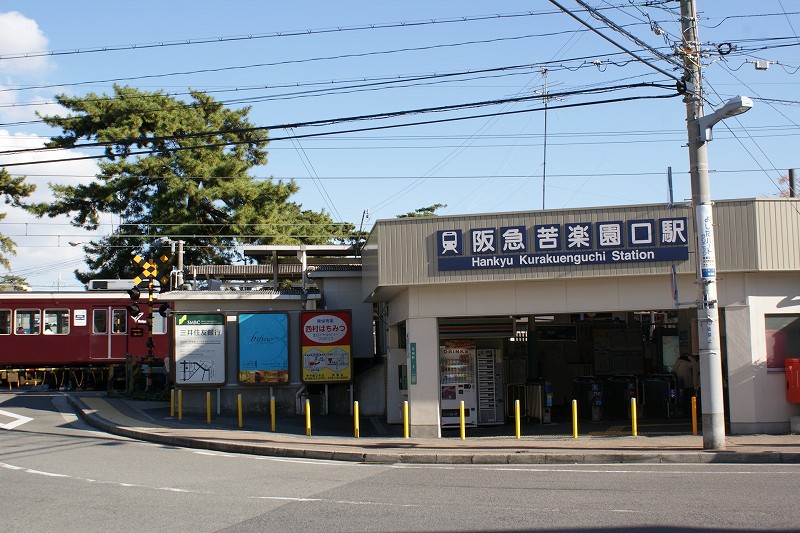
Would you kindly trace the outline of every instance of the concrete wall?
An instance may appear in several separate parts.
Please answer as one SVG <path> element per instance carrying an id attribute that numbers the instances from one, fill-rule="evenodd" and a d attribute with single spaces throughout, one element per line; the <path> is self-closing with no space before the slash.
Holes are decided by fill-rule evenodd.
<path id="1" fill-rule="evenodd" d="M 359 411 L 362 416 L 382 416 L 386 414 L 386 397 L 387 367 L 384 361 L 384 363 L 371 368 L 367 371 L 355 377 L 354 381 L 355 393 L 355 398 L 359 403 Z"/>
<path id="2" fill-rule="evenodd" d="M 786 401 L 785 372 L 767 370 L 766 355 L 765 314 L 800 314 L 800 280 L 797 274 L 793 276 L 761 274 L 744 274 L 730 280 L 748 295 L 741 301 L 725 308 L 727 361 L 730 397 L 729 414 L 732 434 L 775 433 L 787 433 L 790 428 L 790 417 L 800 415 L 800 404 L 793 404 Z"/>
<path id="3" fill-rule="evenodd" d="M 408 396 L 410 415 L 411 437 L 429 438 L 436 437 L 441 437 L 441 425 L 439 399 L 439 375 L 438 322 L 436 318 L 414 318 L 407 321 L 408 347 L 415 345 L 417 364 L 416 370 L 417 384 L 412 383 L 411 370 L 409 368 L 409 387 Z"/>
<path id="4" fill-rule="evenodd" d="M 432 316 L 441 317 L 490 316 L 622 311 L 657 309 L 670 309 L 674 307 L 671 276 L 664 275 L 649 277 L 635 277 L 581 280 L 533 281 L 483 283 L 473 283 L 409 287 L 406 293 L 390 300 L 390 323 L 397 323 L 407 316 L 414 317 Z M 697 297 L 693 276 L 680 276 L 679 283 L 681 299 L 694 301 Z"/>

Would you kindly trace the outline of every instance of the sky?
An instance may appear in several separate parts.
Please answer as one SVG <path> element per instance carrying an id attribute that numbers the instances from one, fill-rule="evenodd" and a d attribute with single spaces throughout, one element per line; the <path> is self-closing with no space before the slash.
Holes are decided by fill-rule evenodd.
<path id="1" fill-rule="evenodd" d="M 249 106 L 249 121 L 269 129 L 269 164 L 252 170 L 253 177 L 295 180 L 301 188 L 293 201 L 369 231 L 375 222 L 436 204 L 445 204 L 438 215 L 547 210 L 668 202 L 667 171 L 671 168 L 675 201 L 690 199 L 685 105 L 674 88 L 682 69 L 668 61 L 680 36 L 678 1 L 612 0 L 586 2 L 616 27 L 590 15 L 574 0 L 558 2 L 619 46 L 609 42 L 547 1 L 328 2 L 154 1 L 104 3 L 7 0 L 0 5 L 0 166 L 36 185 L 35 202 L 52 198 L 48 184 L 88 184 L 97 170 L 92 160 L 36 163 L 95 154 L 90 150 L 54 153 L 14 152 L 42 146 L 56 132 L 35 116 L 66 112 L 52 101 L 55 95 L 111 94 L 114 82 L 147 91 L 162 91 L 186 101 L 189 88 L 204 91 L 233 109 Z M 753 110 L 717 125 L 708 148 L 712 199 L 778 196 L 787 169 L 798 167 L 797 137 L 800 132 L 800 6 L 788 0 L 699 0 L 706 115 L 737 94 L 753 98 Z M 12 206 L 0 203 L 0 232 L 17 243 L 9 273 L 26 278 L 34 290 L 81 289 L 72 271 L 82 268 L 82 242 L 111 233 L 120 219 L 113 213 L 104 214 L 99 230 L 89 233 L 71 226 L 67 218 L 38 219 Z M 343 122 L 338 119 L 384 114 L 395 116 Z M 305 122 L 331 120 L 327 126 L 300 126 Z M 438 112 L 416 112 L 445 106 Z"/>

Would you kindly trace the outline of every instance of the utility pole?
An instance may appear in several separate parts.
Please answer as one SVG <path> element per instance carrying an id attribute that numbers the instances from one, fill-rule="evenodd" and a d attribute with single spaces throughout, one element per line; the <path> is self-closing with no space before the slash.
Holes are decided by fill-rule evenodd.
<path id="1" fill-rule="evenodd" d="M 697 31 L 697 13 L 695 0 L 681 0 L 680 6 L 684 65 L 685 97 L 692 197 L 695 219 L 695 231 L 697 239 L 697 282 L 699 293 L 697 308 L 697 328 L 699 347 L 703 441 L 704 449 L 721 450 L 725 448 L 725 430 L 721 356 L 713 218 L 708 169 L 707 143 L 701 139 L 699 119 L 704 116 L 702 89 L 700 46 Z"/>
<path id="2" fill-rule="evenodd" d="M 547 118 L 548 108 L 547 85 L 547 78 L 548 70 L 543 68 L 541 71 L 543 82 L 544 118 L 544 128 L 543 132 L 544 136 L 543 145 L 542 185 L 542 210 L 546 209 L 545 205 L 546 191 L 546 176 L 547 154 Z"/>

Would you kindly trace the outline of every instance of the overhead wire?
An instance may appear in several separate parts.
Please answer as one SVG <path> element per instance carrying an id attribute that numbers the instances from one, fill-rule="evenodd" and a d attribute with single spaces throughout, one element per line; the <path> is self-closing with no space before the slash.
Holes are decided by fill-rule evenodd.
<path id="1" fill-rule="evenodd" d="M 306 138 L 345 134 L 357 132 L 376 131 L 415 126 L 436 124 L 484 118 L 500 115 L 510 115 L 540 111 L 544 108 L 535 108 L 464 116 L 406 123 L 331 131 L 327 132 L 311 133 L 295 136 L 295 138 Z M 672 98 L 678 96 L 678 92 L 673 94 L 624 97 L 577 103 L 559 106 L 552 106 L 551 109 L 560 109 L 617 103 L 639 100 Z M 68 162 L 106 158 L 103 154 L 34 161 L 3 163 L 4 167 L 24 166 L 51 163 Z M 232 141 L 206 144 L 195 146 L 177 146 L 165 150 L 173 152 L 211 148 L 217 148 L 257 142 L 258 140 L 251 139 L 244 141 Z M 130 151 L 124 155 L 128 156 L 147 155 L 156 153 L 160 150 L 146 150 Z M 266 141 L 288 140 L 289 136 L 283 137 L 263 138 Z M 7 154 L 12 152 L 3 152 Z"/>
<path id="2" fill-rule="evenodd" d="M 547 0 L 551 3 L 555 5 L 565 13 L 607 41 L 627 54 L 660 73 L 678 82 L 682 81 L 674 75 L 656 66 L 651 62 L 647 60 L 608 37 L 563 6 L 554 0 Z"/>
<path id="3" fill-rule="evenodd" d="M 308 172 L 312 180 L 323 200 L 328 206 L 332 214 L 334 214 L 341 223 L 343 219 L 335 206 L 335 204 L 328 193 L 323 183 L 320 179 L 314 166 L 306 152 L 298 140 L 294 137 L 292 128 L 286 131 L 289 134 L 291 142 L 299 156 L 302 163 Z"/>
<path id="4" fill-rule="evenodd" d="M 423 26 L 448 24 L 549 15 L 558 13 L 558 11 L 524 12 L 448 17 L 433 19 L 377 23 L 326 28 L 295 30 L 286 30 L 264 33 L 236 35 L 232 36 L 205 37 L 122 45 L 110 45 L 94 46 L 86 48 L 74 48 L 50 51 L 32 51 L 9 54 L 0 54 L 0 60 L 19 59 L 125 51 L 136 51 L 154 48 L 179 47 L 206 44 L 214 44 L 265 39 L 315 35 L 320 34 L 353 32 L 357 31 L 406 28 L 414 28 Z M 644 5 L 653 5 L 655 2 L 644 2 Z M 611 6 L 603 9 L 611 9 L 617 6 Z M 629 4 L 636 5 L 630 0 Z"/>
<path id="5" fill-rule="evenodd" d="M 73 143 L 67 147 L 41 147 L 0 151 L 0 156 L 74 149 L 142 144 L 174 140 L 212 137 L 218 135 L 251 133 L 279 129 L 292 129 L 308 127 L 332 126 L 338 124 L 402 117 L 403 116 L 464 110 L 516 102 L 525 102 L 542 98 L 537 96 L 523 96 L 428 107 L 316 120 L 285 124 L 193 132 L 187 132 L 175 135 L 162 135 L 147 137 L 126 138 L 97 142 Z M 553 94 L 551 97 L 562 97 L 605 93 L 637 88 L 655 88 L 669 90 L 673 87 L 652 83 L 633 83 L 629 84 L 585 88 Z M 205 144 L 200 146 L 167 148 L 166 151 L 174 151 L 224 146 L 280 139 L 287 141 L 288 137 L 256 139 Z M 133 152 L 124 155 L 140 155 L 154 152 L 149 150 Z M 326 133 L 307 134 L 302 137 L 326 135 Z M 106 156 L 87 156 L 88 159 Z M 368 129 L 352 131 L 372 131 Z"/>

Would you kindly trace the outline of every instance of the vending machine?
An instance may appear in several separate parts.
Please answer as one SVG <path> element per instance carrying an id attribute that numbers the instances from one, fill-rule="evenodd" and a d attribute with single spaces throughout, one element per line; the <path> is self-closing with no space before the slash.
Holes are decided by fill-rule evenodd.
<path id="1" fill-rule="evenodd" d="M 488 349 L 477 349 L 477 371 L 478 425 L 504 424 L 502 365 L 496 361 L 502 361 L 502 354 L 500 350 Z"/>
<path id="2" fill-rule="evenodd" d="M 460 402 L 464 401 L 464 410 L 465 426 L 477 426 L 477 397 L 475 369 L 476 350 L 474 341 L 450 340 L 440 347 L 440 368 L 441 420 L 442 426 L 460 425 Z"/>

